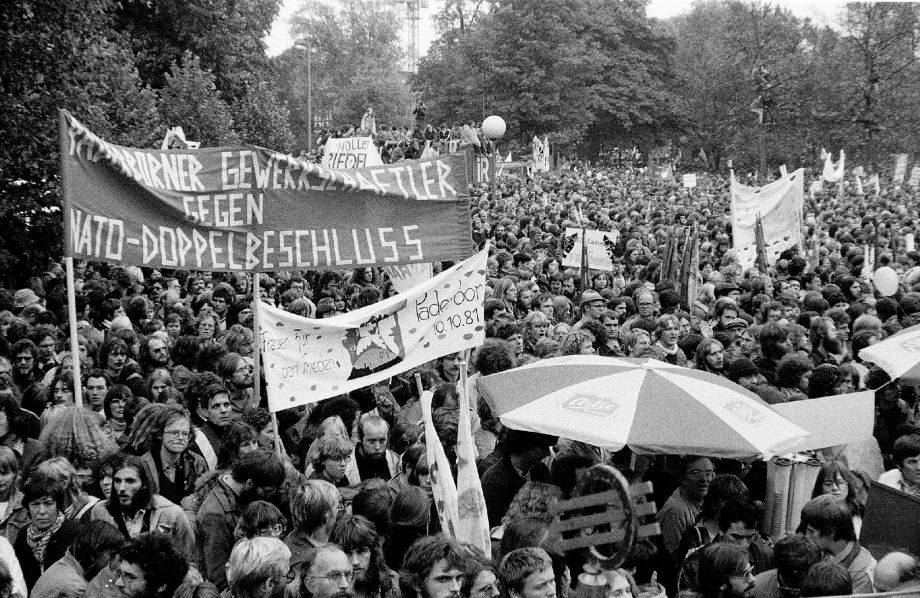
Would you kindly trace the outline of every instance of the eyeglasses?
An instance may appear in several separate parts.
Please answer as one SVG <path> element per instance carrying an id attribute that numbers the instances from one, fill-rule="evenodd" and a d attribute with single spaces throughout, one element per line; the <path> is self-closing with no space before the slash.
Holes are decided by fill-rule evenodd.
<path id="1" fill-rule="evenodd" d="M 164 430 L 164 436 L 177 437 L 188 437 L 192 434 L 190 431 L 182 430 Z"/>
<path id="2" fill-rule="evenodd" d="M 310 579 L 324 579 L 333 584 L 343 580 L 346 582 L 351 583 L 354 579 L 354 570 L 348 570 L 346 571 L 332 571 L 323 576 L 306 576 Z"/>
<path id="3" fill-rule="evenodd" d="M 689 471 L 688 475 L 692 477 L 704 477 L 710 479 L 714 478 L 716 474 L 714 470 L 699 470 L 695 469 Z"/>

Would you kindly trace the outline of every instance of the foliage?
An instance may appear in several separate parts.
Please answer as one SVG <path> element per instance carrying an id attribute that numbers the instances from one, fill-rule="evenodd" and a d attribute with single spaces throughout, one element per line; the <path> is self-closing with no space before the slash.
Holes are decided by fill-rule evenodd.
<path id="1" fill-rule="evenodd" d="M 218 95 L 213 74 L 203 69 L 198 58 L 187 51 L 183 57 L 181 65 L 174 63 L 170 73 L 166 77 L 166 83 L 160 94 L 159 109 L 163 120 L 170 126 L 182 126 L 188 140 L 198 141 L 204 146 L 217 146 L 238 143 L 239 139 L 234 129 L 234 123 L 228 106 Z"/>

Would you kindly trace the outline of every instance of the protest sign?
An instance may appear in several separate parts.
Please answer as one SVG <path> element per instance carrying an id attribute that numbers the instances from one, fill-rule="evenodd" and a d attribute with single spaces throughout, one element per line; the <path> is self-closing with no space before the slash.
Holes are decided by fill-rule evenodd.
<path id="1" fill-rule="evenodd" d="M 410 264 L 384 267 L 384 270 L 390 278 L 391 282 L 398 293 L 405 292 L 417 286 L 430 279 L 433 276 L 432 263 L 425 263 L 423 264 Z"/>
<path id="2" fill-rule="evenodd" d="M 908 154 L 895 154 L 895 160 L 893 181 L 896 185 L 900 185 L 903 181 L 907 170 Z"/>
<path id="3" fill-rule="evenodd" d="M 370 137 L 348 137 L 346 138 L 330 138 L 325 142 L 322 164 L 328 167 L 338 169 L 352 169 L 383 165 L 378 149 Z"/>
<path id="4" fill-rule="evenodd" d="M 619 231 L 608 231 L 586 230 L 585 242 L 588 253 L 588 265 L 589 269 L 612 271 L 614 259 L 621 257 L 625 249 L 620 247 L 620 236 Z M 582 263 L 582 228 L 567 228 L 563 240 L 563 246 L 564 256 L 562 262 L 563 267 L 569 267 L 580 268 Z"/>
<path id="5" fill-rule="evenodd" d="M 696 173 L 690 173 L 682 175 L 683 188 L 694 188 L 697 186 Z"/>
<path id="6" fill-rule="evenodd" d="M 908 185 L 915 188 L 920 184 L 920 166 L 914 166 L 911 170 Z"/>
<path id="7" fill-rule="evenodd" d="M 762 187 L 752 187 L 739 184 L 732 175 L 731 180 L 731 201 L 733 246 L 738 252 L 739 261 L 744 269 L 754 266 L 757 257 L 756 228 L 757 215 L 761 218 L 767 259 L 771 266 L 775 264 L 781 252 L 793 246 L 802 246 L 801 224 L 804 198 L 804 170 L 799 169 L 788 175 Z"/>
<path id="8" fill-rule="evenodd" d="M 255 271 L 321 269 L 409 264 L 462 259 L 474 251 L 471 235 L 467 176 L 462 156 L 448 156 L 354 170 L 335 170 L 258 147 L 229 147 L 194 150 L 147 150 L 116 146 L 103 141 L 65 111 L 61 112 L 60 139 L 66 256 L 145 267 L 221 271 Z"/>
<path id="9" fill-rule="evenodd" d="M 409 291 L 343 315 L 319 320 L 307 319 L 266 305 L 261 308 L 262 321 L 260 337 L 257 341 L 261 348 L 270 410 L 275 411 L 314 402 L 375 383 L 447 354 L 478 346 L 485 339 L 483 305 L 488 247 Z"/>

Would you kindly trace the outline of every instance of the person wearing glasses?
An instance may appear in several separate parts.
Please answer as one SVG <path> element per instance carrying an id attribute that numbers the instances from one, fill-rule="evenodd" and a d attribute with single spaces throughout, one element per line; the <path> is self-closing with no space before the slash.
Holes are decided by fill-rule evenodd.
<path id="1" fill-rule="evenodd" d="M 679 486 L 668 499 L 657 516 L 661 530 L 663 543 L 671 556 L 675 557 L 680 545 L 680 541 L 686 528 L 693 524 L 702 511 L 703 502 L 708 492 L 710 483 L 715 476 L 714 465 L 709 458 L 697 456 L 686 456 L 681 459 L 679 467 Z"/>
<path id="2" fill-rule="evenodd" d="M 188 449 L 193 445 L 194 433 L 189 412 L 185 408 L 175 405 L 155 404 L 144 408 L 155 412 L 147 421 L 146 434 L 150 441 L 150 449 L 140 457 L 152 492 L 160 495 L 178 505 L 186 497 L 194 493 L 196 480 L 209 469 L 204 457 Z"/>
<path id="3" fill-rule="evenodd" d="M 91 520 L 101 520 L 106 521 L 117 527 L 126 540 L 134 539 L 147 532 L 157 532 L 165 535 L 180 553 L 190 559 L 196 557 L 195 548 L 195 534 L 181 507 L 151 490 L 151 484 L 141 459 L 133 455 L 125 455 L 113 464 L 112 490 L 108 500 L 96 503 L 91 512 Z"/>
<path id="4" fill-rule="evenodd" d="M 351 598 L 355 595 L 354 586 L 355 575 L 348 557 L 341 548 L 333 544 L 326 544 L 316 549 L 312 559 L 305 560 L 301 565 L 298 584 L 299 594 L 302 598 Z"/>
<path id="5" fill-rule="evenodd" d="M 339 488 L 348 487 L 349 483 L 346 473 L 346 468 L 351 460 L 353 448 L 351 442 L 337 435 L 323 435 L 317 440 L 316 451 L 313 461 L 313 471 L 309 475 L 309 479 L 317 479 L 327 481 Z"/>
<path id="6" fill-rule="evenodd" d="M 18 386 L 21 394 L 34 383 L 40 380 L 42 376 L 38 366 L 38 348 L 30 339 L 20 339 L 14 343 L 10 350 L 11 357 L 13 368 L 13 380 Z"/>
<path id="7" fill-rule="evenodd" d="M 295 580 L 295 572 L 290 565 L 290 550 L 280 539 L 268 537 L 254 537 L 240 540 L 233 548 L 226 566 L 230 598 L 269 598 L 283 595 L 287 585 Z"/>
<path id="8" fill-rule="evenodd" d="M 173 596 L 177 588 L 182 584 L 189 569 L 188 561 L 173 546 L 168 537 L 158 533 L 145 533 L 126 543 L 119 555 L 114 584 L 124 598 L 165 598 Z M 93 579 L 86 596 L 103 595 L 92 592 L 97 579 Z"/>
<path id="9" fill-rule="evenodd" d="M 217 368 L 217 374 L 222 378 L 229 393 L 232 412 L 231 416 L 235 419 L 239 419 L 243 413 L 250 409 L 258 408 L 258 400 L 253 397 L 253 368 L 250 362 L 239 354 L 230 352 L 220 358 Z"/>

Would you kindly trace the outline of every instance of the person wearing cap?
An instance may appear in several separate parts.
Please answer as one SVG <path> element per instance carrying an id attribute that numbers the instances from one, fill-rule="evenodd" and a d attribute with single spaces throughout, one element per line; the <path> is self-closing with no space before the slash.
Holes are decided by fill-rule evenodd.
<path id="1" fill-rule="evenodd" d="M 728 297 L 737 303 L 741 295 L 741 289 L 735 282 L 725 281 L 724 282 L 718 283 L 715 288 L 715 294 L 717 299 L 724 297 Z"/>
<path id="2" fill-rule="evenodd" d="M 25 288 L 16 291 L 13 298 L 13 310 L 16 315 L 18 315 L 27 307 L 34 304 L 42 304 L 43 300 L 30 288 Z"/>
<path id="3" fill-rule="evenodd" d="M 586 321 L 595 321 L 600 322 L 606 307 L 606 303 L 603 297 L 596 290 L 590 289 L 582 292 L 580 305 L 581 317 L 579 321 L 575 324 L 573 328 L 577 329 L 582 327 Z"/>
<path id="4" fill-rule="evenodd" d="M 734 382 L 757 394 L 765 401 L 770 404 L 774 404 L 786 402 L 784 395 L 776 388 L 771 386 L 755 364 L 749 359 L 745 357 L 741 357 L 734 360 L 729 367 L 728 378 Z"/>

